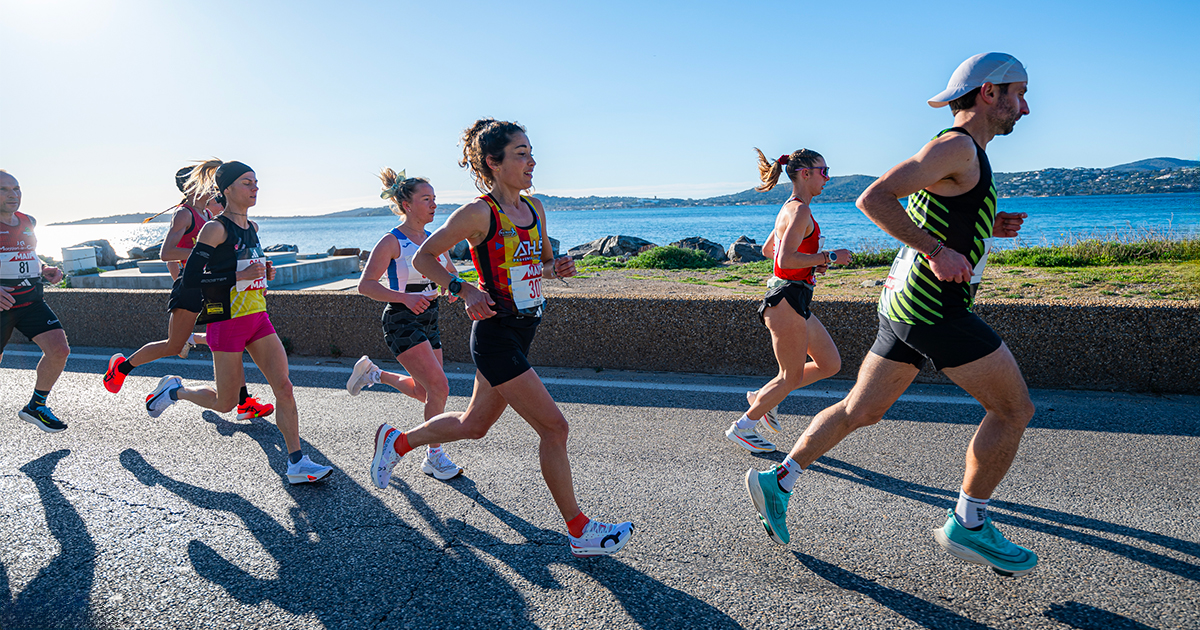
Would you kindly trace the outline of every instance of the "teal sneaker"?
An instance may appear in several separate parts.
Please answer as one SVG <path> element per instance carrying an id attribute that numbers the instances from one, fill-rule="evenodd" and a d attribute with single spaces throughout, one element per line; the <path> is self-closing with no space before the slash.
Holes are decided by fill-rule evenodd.
<path id="1" fill-rule="evenodd" d="M 988 517 L 980 530 L 971 530 L 959 524 L 954 514 L 954 509 L 949 509 L 947 521 L 942 528 L 934 530 L 934 536 L 940 546 L 953 556 L 971 563 L 990 566 L 995 573 L 1009 577 L 1019 577 L 1027 574 L 1036 566 L 1038 559 L 1035 553 L 1030 550 L 1012 543 L 1004 537 Z"/>
<path id="2" fill-rule="evenodd" d="M 748 470 L 745 477 L 745 484 L 751 500 L 768 535 L 774 542 L 783 545 L 789 544 L 790 538 L 786 523 L 786 512 L 791 493 L 785 492 L 779 487 L 777 472 L 780 468 L 778 465 L 767 471 Z"/>

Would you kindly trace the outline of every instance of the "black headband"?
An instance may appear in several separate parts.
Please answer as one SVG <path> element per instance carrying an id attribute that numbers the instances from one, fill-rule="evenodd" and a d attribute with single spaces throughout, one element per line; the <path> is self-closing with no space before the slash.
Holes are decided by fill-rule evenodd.
<path id="1" fill-rule="evenodd" d="M 216 176 L 217 191 L 221 193 L 235 182 L 243 175 L 248 172 L 253 172 L 252 168 L 245 164 L 237 161 L 225 162 L 217 169 Z"/>

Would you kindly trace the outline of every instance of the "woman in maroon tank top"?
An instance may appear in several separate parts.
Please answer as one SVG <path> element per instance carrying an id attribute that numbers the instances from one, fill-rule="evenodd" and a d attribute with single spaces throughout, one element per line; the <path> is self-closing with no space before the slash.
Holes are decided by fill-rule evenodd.
<path id="1" fill-rule="evenodd" d="M 773 349 L 779 366 L 779 373 L 759 390 L 747 392 L 749 410 L 731 425 L 725 434 L 729 440 L 751 452 L 767 452 L 776 450 L 775 445 L 761 435 L 759 426 L 777 434 L 781 429 L 777 416 L 777 406 L 794 390 L 835 374 L 840 370 L 840 355 L 828 332 L 809 308 L 815 286 L 815 273 L 822 273 L 832 264 L 847 265 L 852 255 L 848 250 L 822 251 L 820 229 L 811 212 L 811 202 L 822 190 L 829 177 L 824 157 L 814 151 L 802 149 L 770 162 L 757 148 L 762 185 L 756 188 L 761 192 L 772 190 L 784 171 L 792 183 L 792 196 L 780 209 L 772 232 L 764 243 L 763 254 L 774 260 L 774 275 L 768 283 L 768 291 L 759 307 L 759 317 L 771 333 Z"/>

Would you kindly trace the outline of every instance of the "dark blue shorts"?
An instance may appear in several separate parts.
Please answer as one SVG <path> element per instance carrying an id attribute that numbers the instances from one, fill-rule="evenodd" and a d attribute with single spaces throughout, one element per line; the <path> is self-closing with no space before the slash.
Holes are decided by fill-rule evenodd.
<path id="1" fill-rule="evenodd" d="M 492 387 L 496 387 L 517 377 L 532 368 L 527 358 L 540 318 L 528 317 L 494 316 L 490 318 L 473 322 L 470 343 L 471 353 L 477 369 Z"/>
<path id="2" fill-rule="evenodd" d="M 913 325 L 893 321 L 879 313 L 879 329 L 871 352 L 887 359 L 911 364 L 920 369 L 928 359 L 938 370 L 962 366 L 989 355 L 1001 346 L 1003 340 L 973 312 L 965 316 L 933 324 Z"/>
<path id="3" fill-rule="evenodd" d="M 46 332 L 63 328 L 57 317 L 44 301 L 38 300 L 27 305 L 0 311 L 0 353 L 4 349 L 10 338 L 14 329 L 19 331 L 30 340 L 39 335 Z"/>

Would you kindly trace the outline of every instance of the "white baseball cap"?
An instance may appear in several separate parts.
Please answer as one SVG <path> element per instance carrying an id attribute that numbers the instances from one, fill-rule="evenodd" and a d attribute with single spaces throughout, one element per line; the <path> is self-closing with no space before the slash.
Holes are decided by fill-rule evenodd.
<path id="1" fill-rule="evenodd" d="M 960 64 L 951 77 L 945 90 L 928 100 L 930 107 L 939 108 L 975 89 L 986 83 L 999 84 L 1028 81 L 1028 77 L 1025 67 L 1013 56 L 1005 53 L 991 52 L 973 56 Z"/>

